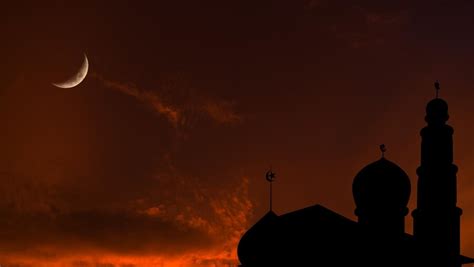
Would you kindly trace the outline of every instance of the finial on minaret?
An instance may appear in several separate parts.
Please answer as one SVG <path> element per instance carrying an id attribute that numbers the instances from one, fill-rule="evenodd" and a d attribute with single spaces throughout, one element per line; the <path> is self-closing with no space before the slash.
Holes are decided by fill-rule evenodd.
<path id="1" fill-rule="evenodd" d="M 439 95 L 440 85 L 439 80 L 436 80 L 434 84 L 436 91 L 436 97 L 437 99 Z"/>
<path id="2" fill-rule="evenodd" d="M 379 147 L 382 154 L 382 158 L 384 158 L 384 155 L 387 149 L 386 148 L 385 144 L 380 144 Z"/>
<path id="3" fill-rule="evenodd" d="M 269 204 L 270 208 L 270 211 L 272 211 L 272 184 L 276 177 L 276 174 L 273 172 L 271 166 L 270 168 L 267 172 L 265 176 L 267 181 L 269 182 L 270 186 L 270 197 L 269 195 L 270 200 Z"/>

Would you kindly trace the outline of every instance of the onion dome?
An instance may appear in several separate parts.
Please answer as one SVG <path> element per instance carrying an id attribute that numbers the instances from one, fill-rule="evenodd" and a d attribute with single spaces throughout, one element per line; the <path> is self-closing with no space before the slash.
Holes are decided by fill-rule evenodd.
<path id="1" fill-rule="evenodd" d="M 356 176 L 352 186 L 354 199 L 357 207 L 355 212 L 358 217 L 372 217 L 384 214 L 399 214 L 405 216 L 408 212 L 407 205 L 409 200 L 411 188 L 408 175 L 396 164 L 382 157 L 381 159 L 370 164 L 362 169 Z"/>
<path id="2" fill-rule="evenodd" d="M 447 102 L 440 98 L 434 98 L 436 99 L 432 99 L 427 105 L 426 108 L 426 112 L 425 121 L 429 124 L 433 124 L 438 125 L 443 124 L 449 119 L 448 110 L 448 106 Z"/>

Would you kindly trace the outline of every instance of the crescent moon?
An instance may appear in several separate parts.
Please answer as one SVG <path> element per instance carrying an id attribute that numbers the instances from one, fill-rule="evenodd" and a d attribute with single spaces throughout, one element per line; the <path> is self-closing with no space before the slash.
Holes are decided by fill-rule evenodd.
<path id="1" fill-rule="evenodd" d="M 87 75 L 89 66 L 88 60 L 86 54 L 84 54 L 84 60 L 81 67 L 77 73 L 76 75 L 65 81 L 60 83 L 52 83 L 52 85 L 53 85 L 60 88 L 72 88 L 78 85 L 84 80 Z"/>
<path id="2" fill-rule="evenodd" d="M 274 173 L 270 170 L 266 173 L 265 177 L 266 175 L 266 180 L 269 182 L 273 182 L 275 179 L 275 175 L 276 177 L 275 173 Z"/>

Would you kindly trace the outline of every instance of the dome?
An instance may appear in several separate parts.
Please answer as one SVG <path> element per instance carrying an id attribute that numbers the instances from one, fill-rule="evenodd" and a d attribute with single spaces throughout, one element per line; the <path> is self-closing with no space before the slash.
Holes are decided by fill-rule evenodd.
<path id="1" fill-rule="evenodd" d="M 243 235 L 238 245 L 237 251 L 238 257 L 240 261 L 243 265 L 248 265 L 261 264 L 262 258 L 265 258 L 265 256 L 271 255 L 272 251 L 269 245 L 273 243 L 272 239 L 274 235 L 276 224 L 278 217 L 273 211 L 270 211 L 264 216 L 253 226 Z"/>
<path id="2" fill-rule="evenodd" d="M 426 107 L 426 114 L 425 121 L 430 124 L 443 124 L 449 119 L 448 110 L 448 106 L 447 102 L 440 98 L 435 98 L 428 103 Z"/>
<path id="3" fill-rule="evenodd" d="M 357 207 L 356 212 L 357 216 L 374 214 L 393 213 L 395 212 L 406 215 L 408 212 L 407 205 L 409 200 L 411 189 L 409 177 L 398 165 L 382 157 L 381 159 L 370 164 L 362 169 L 356 176 L 352 186 L 354 199 Z"/>

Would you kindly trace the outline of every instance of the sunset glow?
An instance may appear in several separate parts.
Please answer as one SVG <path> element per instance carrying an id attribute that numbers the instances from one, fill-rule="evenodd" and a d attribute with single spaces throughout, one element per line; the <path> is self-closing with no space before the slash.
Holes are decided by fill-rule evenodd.
<path id="1" fill-rule="evenodd" d="M 462 208 L 462 254 L 474 257 L 474 58 L 472 38 L 474 3 L 466 1 L 454 5 L 421 1 L 399 1 L 388 3 L 372 0 L 357 4 L 339 0 L 185 1 L 117 1 L 25 1 L 2 4 L 0 20 L 2 61 L 0 84 L 0 267 L 226 267 L 239 265 L 235 251 L 242 234 L 269 210 L 269 186 L 264 175 L 271 166 L 277 176 L 272 185 L 274 212 L 281 214 L 319 203 L 351 219 L 355 219 L 351 187 L 354 177 L 364 166 L 380 157 L 379 144 L 386 144 L 385 156 L 405 170 L 411 180 L 412 190 L 409 206 L 410 212 L 416 207 L 416 169 L 420 163 L 420 130 L 424 126 L 425 106 L 436 95 L 432 83 L 439 78 L 442 86 L 438 94 L 449 103 L 449 123 L 454 129 L 454 162 L 458 167 L 458 206 Z M 80 84 L 67 90 L 53 86 L 54 81 L 65 81 L 77 72 L 85 53 L 88 59 L 88 74 Z M 412 218 L 407 215 L 407 232 L 412 232 Z"/>

